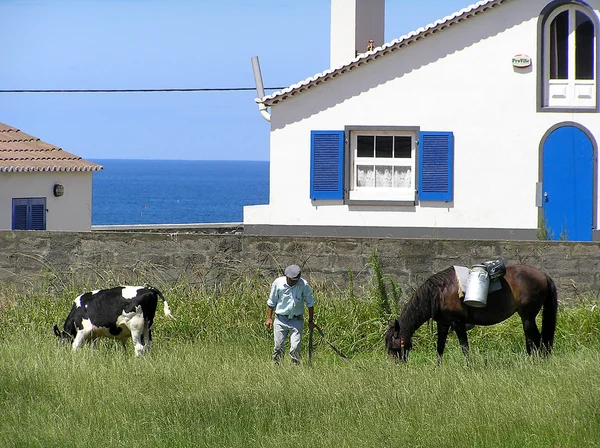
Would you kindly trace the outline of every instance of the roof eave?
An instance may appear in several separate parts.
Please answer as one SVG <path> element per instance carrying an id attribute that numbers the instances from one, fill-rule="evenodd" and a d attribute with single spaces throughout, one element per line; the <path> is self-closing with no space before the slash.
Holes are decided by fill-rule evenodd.
<path id="1" fill-rule="evenodd" d="M 6 166 L 0 167 L 0 173 L 32 172 L 94 172 L 103 170 L 103 166 L 75 167 L 45 166 L 16 166 Z"/>

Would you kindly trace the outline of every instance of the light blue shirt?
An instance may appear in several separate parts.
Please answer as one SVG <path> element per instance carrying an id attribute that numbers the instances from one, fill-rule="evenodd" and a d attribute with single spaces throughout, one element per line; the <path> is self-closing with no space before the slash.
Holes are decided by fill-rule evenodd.
<path id="1" fill-rule="evenodd" d="M 275 309 L 275 313 L 290 317 L 304 314 L 304 306 L 310 307 L 314 307 L 314 300 L 312 290 L 308 282 L 301 278 L 298 281 L 294 286 L 288 286 L 286 277 L 283 276 L 276 279 L 272 284 L 270 296 L 267 302 L 268 306 Z"/>

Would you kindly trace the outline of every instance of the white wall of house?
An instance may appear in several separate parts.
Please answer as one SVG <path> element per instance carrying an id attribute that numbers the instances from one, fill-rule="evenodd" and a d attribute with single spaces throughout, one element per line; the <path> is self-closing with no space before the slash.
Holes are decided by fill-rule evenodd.
<path id="1" fill-rule="evenodd" d="M 600 117 L 595 113 L 537 113 L 536 108 L 537 79 L 538 17 L 548 1 L 528 0 L 508 3 L 421 40 L 276 104 L 271 109 L 270 204 L 244 207 L 244 224 L 253 225 L 361 226 L 536 229 L 538 225 L 538 209 L 536 205 L 536 184 L 539 180 L 540 144 L 543 136 L 553 126 L 564 121 L 575 121 L 593 131 L 600 128 Z M 311 201 L 309 194 L 310 182 L 310 130 L 344 130 L 345 126 L 365 126 L 418 126 L 421 131 L 450 131 L 454 133 L 454 201 L 451 205 L 439 202 L 392 206 L 360 205 L 348 206 L 339 201 Z M 511 57 L 525 53 L 533 58 L 533 66 L 527 69 L 514 69 Z"/>
<path id="2" fill-rule="evenodd" d="M 92 172 L 24 172 L 20 173 L 0 173 L 0 230 L 12 229 L 12 198 L 46 198 L 46 230 L 56 230 L 87 231 L 91 230 L 92 190 Z M 64 186 L 64 195 L 60 197 L 53 196 L 53 187 L 56 183 Z"/>

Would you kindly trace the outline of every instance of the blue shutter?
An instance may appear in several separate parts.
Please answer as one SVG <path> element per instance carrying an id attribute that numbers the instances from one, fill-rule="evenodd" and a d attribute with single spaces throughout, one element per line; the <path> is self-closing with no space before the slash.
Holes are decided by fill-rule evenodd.
<path id="1" fill-rule="evenodd" d="M 310 195 L 311 200 L 321 200 L 325 199 L 336 200 L 343 200 L 344 144 L 344 131 L 311 131 L 311 152 Z"/>
<path id="2" fill-rule="evenodd" d="M 12 203 L 13 207 L 12 222 L 12 230 L 46 230 L 46 207 L 45 198 L 24 198 L 22 199 L 13 199 Z"/>
<path id="3" fill-rule="evenodd" d="M 13 199 L 12 226 L 12 230 L 27 230 L 27 214 L 28 204 L 26 199 Z"/>
<path id="4" fill-rule="evenodd" d="M 46 226 L 45 217 L 46 217 L 45 210 L 46 209 L 45 202 L 45 198 L 32 198 L 31 201 L 31 214 L 30 212 L 31 223 L 30 230 L 45 230 Z"/>
<path id="5" fill-rule="evenodd" d="M 418 198 L 423 201 L 442 201 L 449 202 L 453 200 L 453 163 L 454 141 L 452 132 L 421 132 L 419 138 L 419 175 Z"/>

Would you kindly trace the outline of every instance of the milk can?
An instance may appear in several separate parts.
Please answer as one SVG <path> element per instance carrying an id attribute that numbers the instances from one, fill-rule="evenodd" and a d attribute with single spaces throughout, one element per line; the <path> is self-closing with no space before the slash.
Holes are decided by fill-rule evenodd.
<path id="1" fill-rule="evenodd" d="M 469 306 L 478 308 L 486 306 L 489 284 L 489 277 L 484 265 L 473 265 L 468 277 L 466 292 L 464 300 L 464 303 Z"/>

